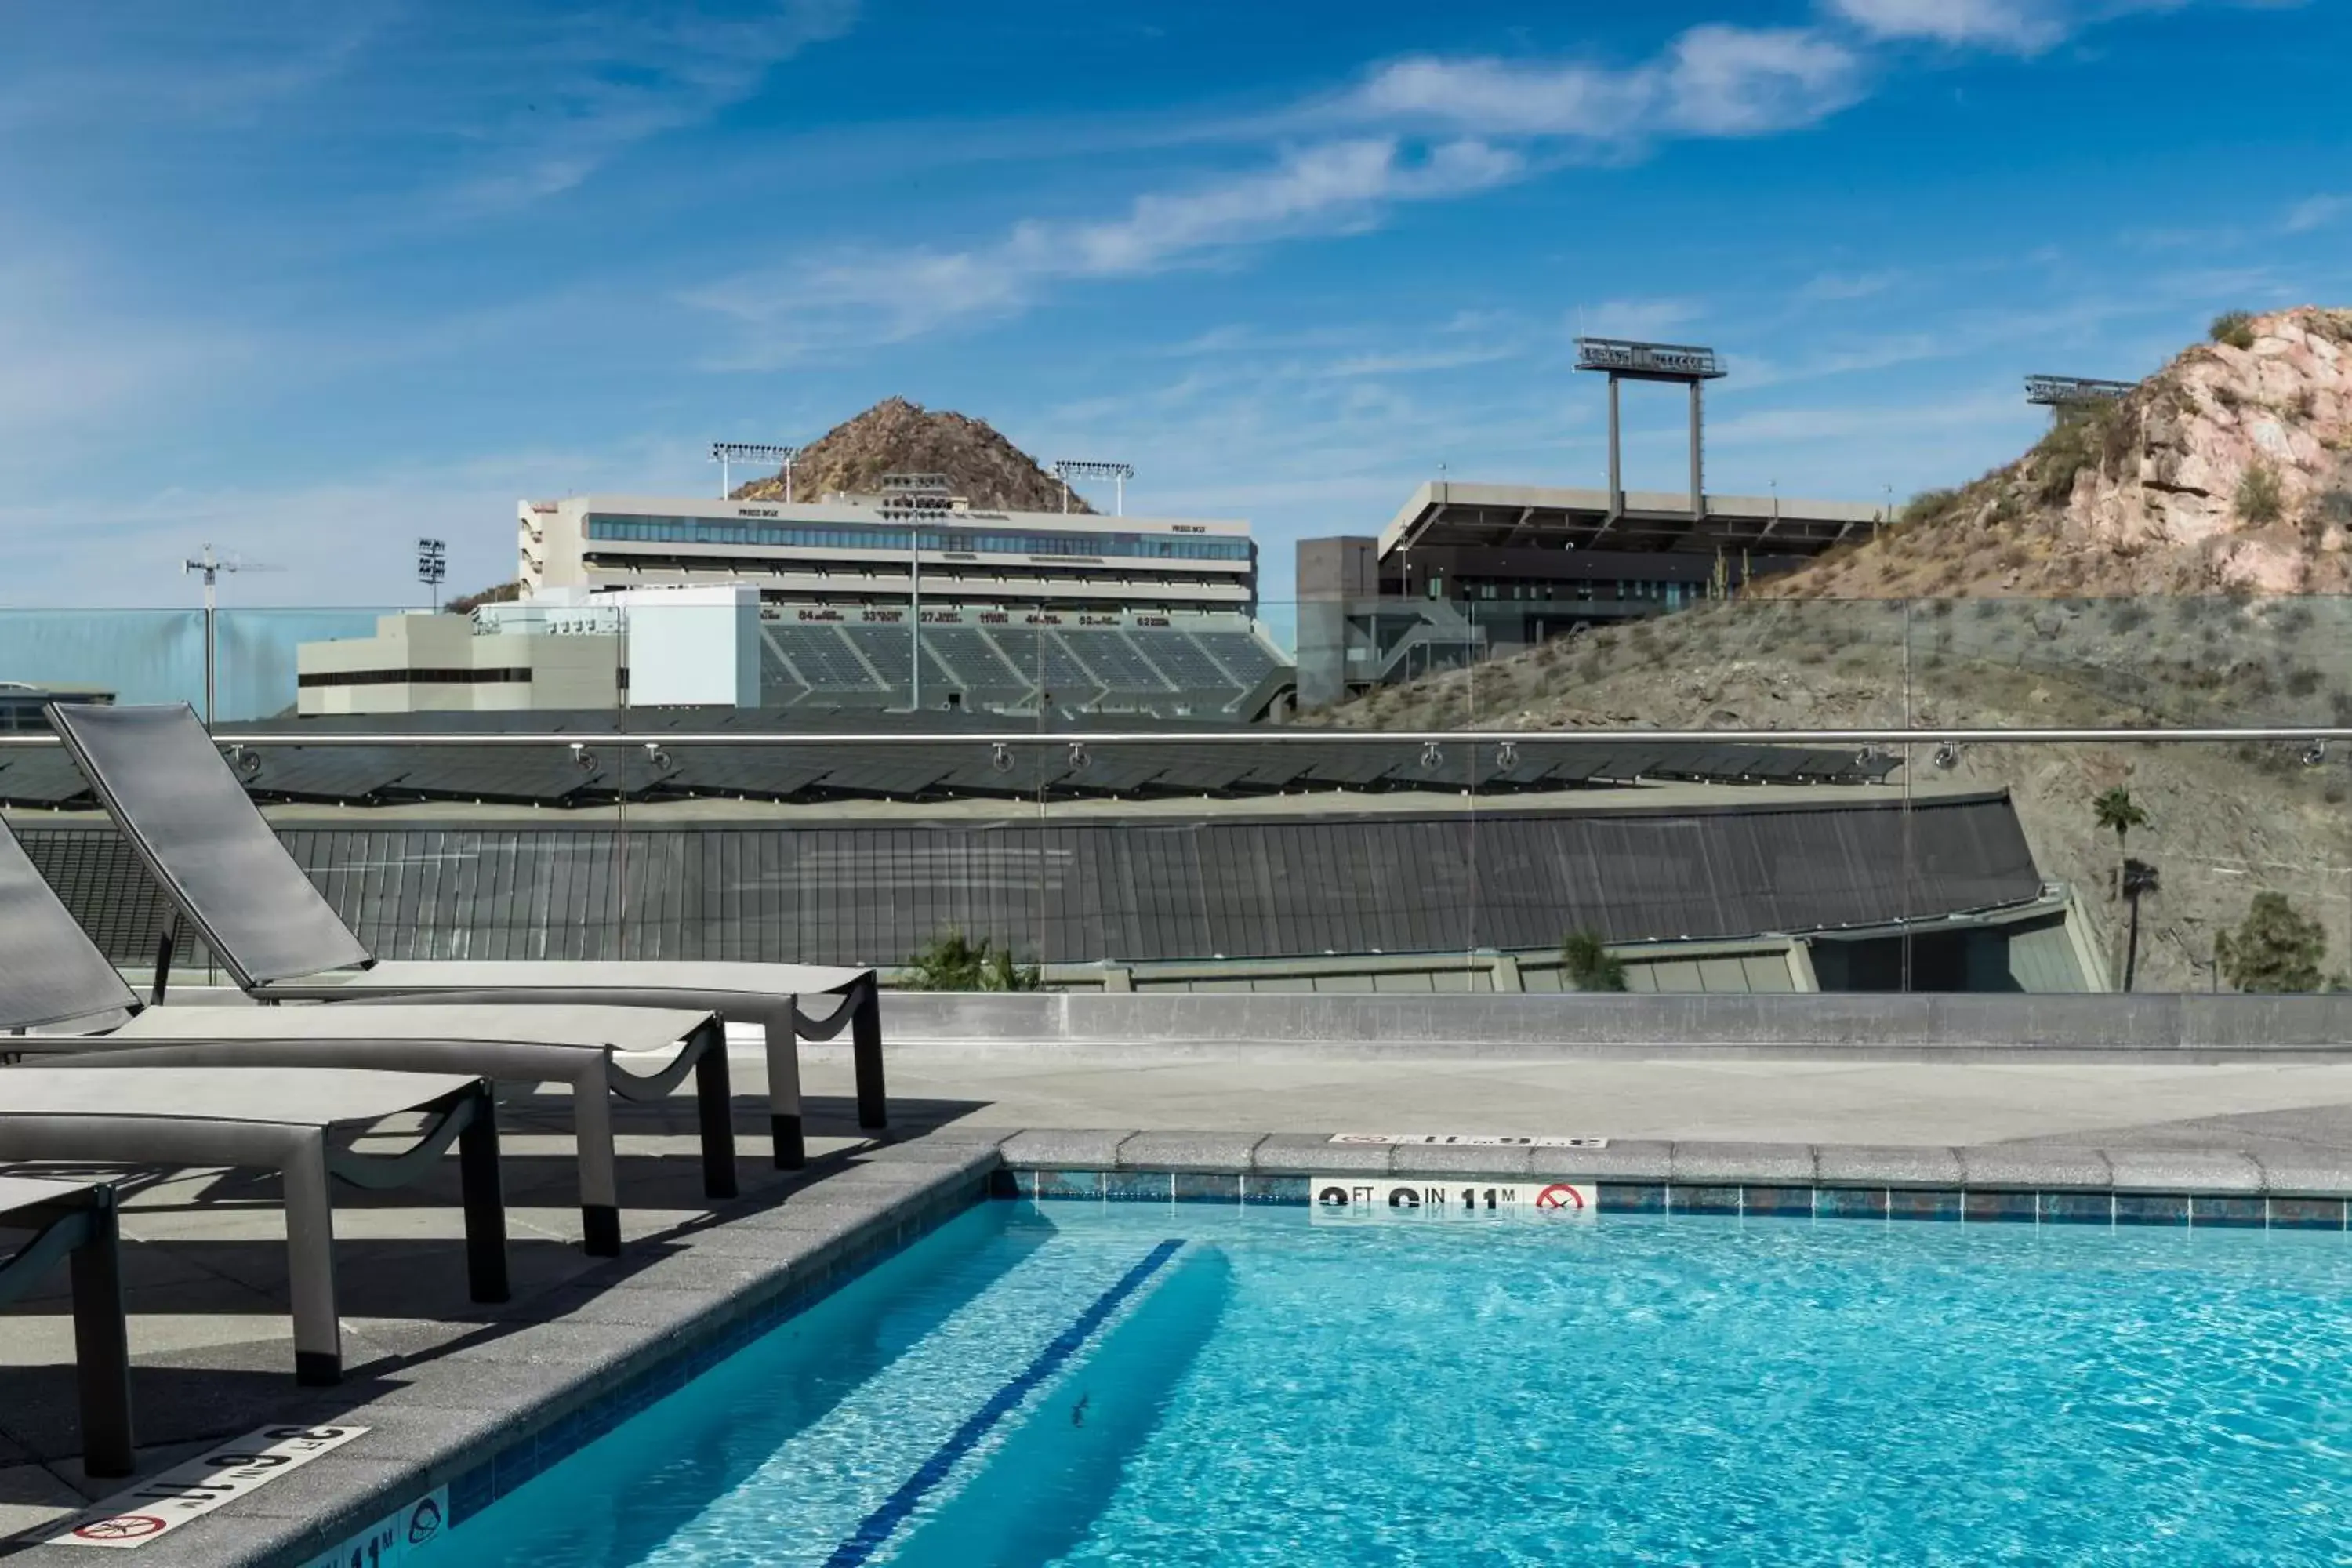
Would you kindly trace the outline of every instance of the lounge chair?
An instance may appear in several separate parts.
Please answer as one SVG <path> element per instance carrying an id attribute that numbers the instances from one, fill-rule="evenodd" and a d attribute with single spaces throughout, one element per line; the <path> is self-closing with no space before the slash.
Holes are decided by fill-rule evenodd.
<path id="1" fill-rule="evenodd" d="M 71 757 L 176 910 L 242 989 L 260 1001 L 342 1002 L 406 998 L 508 1004 L 603 1004 L 709 1009 L 763 1026 L 776 1164 L 795 1169 L 803 1160 L 797 1048 L 799 1035 L 830 1039 L 846 1025 L 852 1036 L 859 1126 L 873 1131 L 887 1126 L 877 985 L 874 970 L 727 962 L 378 960 L 352 932 L 285 848 L 189 708 L 57 704 L 46 710 Z M 814 994 L 843 998 L 829 1017 L 813 1020 L 797 1004 Z"/>
<path id="2" fill-rule="evenodd" d="M 185 1068 L 144 1066 L 121 1070 L 21 1066 L 0 1068 L 0 1161 L 275 1169 L 282 1177 L 298 1381 L 307 1384 L 332 1384 L 341 1376 L 341 1345 L 333 1279 L 331 1176 L 373 1190 L 411 1184 L 433 1170 L 452 1141 L 459 1145 L 469 1292 L 476 1302 L 502 1302 L 509 1295 L 498 1136 L 489 1085 L 477 1077 L 332 1068 Z M 373 1155 L 339 1145 L 335 1139 L 409 1114 L 427 1118 L 414 1144 L 399 1154 Z"/>
<path id="3" fill-rule="evenodd" d="M 0 1303 L 22 1298 L 62 1258 L 68 1259 L 83 1460 L 86 1474 L 102 1478 L 130 1475 L 134 1468 L 134 1438 L 114 1189 L 108 1183 L 61 1181 L 0 1174 L 0 1227 L 34 1233 L 11 1257 L 0 1259 Z"/>
<path id="4" fill-rule="evenodd" d="M 666 1099 L 690 1070 L 697 1078 L 706 1194 L 727 1199 L 738 1192 L 723 1025 L 709 1009 L 383 1004 L 294 1009 L 237 1005 L 147 1009 L 46 884 L 4 822 L 0 824 L 0 1028 L 21 1032 L 0 1048 L 79 1065 L 103 1054 L 107 1065 L 350 1068 L 466 1074 L 506 1081 L 565 1083 L 572 1089 L 585 1247 L 593 1256 L 616 1256 L 622 1245 L 611 1099 Z M 641 1076 L 615 1061 L 615 1053 L 668 1053 L 670 1060 Z M 127 1013 L 129 1018 L 102 1033 L 86 1032 Z"/>

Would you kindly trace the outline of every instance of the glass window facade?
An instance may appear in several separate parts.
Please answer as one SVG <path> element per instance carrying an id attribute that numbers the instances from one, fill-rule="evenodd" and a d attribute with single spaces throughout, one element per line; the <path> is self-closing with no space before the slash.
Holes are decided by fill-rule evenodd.
<path id="1" fill-rule="evenodd" d="M 590 513 L 586 521 L 588 541 L 827 549 L 907 550 L 909 528 L 887 524 L 818 523 Z M 949 529 L 933 522 L 919 526 L 922 551 L 1247 563 L 1253 558 L 1250 541 L 1223 537 L 1121 533 L 1044 532 L 979 527 Z"/>

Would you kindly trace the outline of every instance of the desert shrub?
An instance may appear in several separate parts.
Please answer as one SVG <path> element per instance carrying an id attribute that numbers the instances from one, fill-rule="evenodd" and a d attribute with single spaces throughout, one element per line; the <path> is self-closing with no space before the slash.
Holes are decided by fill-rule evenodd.
<path id="1" fill-rule="evenodd" d="M 2318 991 L 2323 984 L 2322 963 L 2326 955 L 2325 931 L 2319 922 L 2299 912 L 2284 894 L 2273 890 L 2255 894 L 2245 919 L 2235 931 L 2221 933 L 2216 939 L 2215 958 L 2224 978 L 2239 992 L 2288 993 Z"/>
<path id="2" fill-rule="evenodd" d="M 2312 515 L 2321 527 L 2332 525 L 2352 528 L 2352 489 L 2334 489 L 2324 493 L 2313 503 Z"/>
<path id="3" fill-rule="evenodd" d="M 1628 988 L 1626 970 L 1623 961 L 1608 952 L 1603 938 L 1596 931 L 1580 930 L 1568 933 L 1562 942 L 1562 957 L 1565 973 L 1577 990 L 1590 992 L 1625 992 Z"/>
<path id="4" fill-rule="evenodd" d="M 2269 464 L 2257 460 L 2248 465 L 2236 494 L 2235 502 L 2238 516 L 2251 526 L 2266 526 L 2279 521 L 2284 510 L 2284 494 L 2277 474 Z"/>
<path id="5" fill-rule="evenodd" d="M 2111 630 L 2119 635 L 2127 635 L 2147 625 L 2153 616 L 2146 605 L 2136 600 L 2124 600 L 2114 603 L 2109 611 L 2108 619 Z"/>
<path id="6" fill-rule="evenodd" d="M 1909 527 L 1936 519 L 1950 511 L 1960 499 L 1959 492 L 1949 489 L 1932 489 L 1915 495 L 1902 509 L 1896 519 L 1898 526 Z"/>
<path id="7" fill-rule="evenodd" d="M 2212 319 L 2208 333 L 2212 341 L 2242 350 L 2251 350 L 2255 340 L 2252 314 L 2242 310 L 2230 310 Z"/>
<path id="8" fill-rule="evenodd" d="M 2053 427 L 2033 448 L 2034 467 L 2033 495 L 2042 505 L 2061 505 L 2070 499 L 2079 471 L 2096 465 L 2107 445 L 2111 427 L 2120 412 L 2113 404 L 2062 408 Z"/>
<path id="9" fill-rule="evenodd" d="M 2319 671 L 2308 667 L 2296 667 L 2290 670 L 2284 680 L 2285 690 L 2292 696 L 2298 698 L 2307 698 L 2315 694 L 2322 686 L 2322 677 Z"/>
<path id="10" fill-rule="evenodd" d="M 985 938 L 974 945 L 959 928 L 949 927 L 908 960 L 908 986 L 917 990 L 951 992 L 1027 992 L 1040 989 L 1041 973 L 1037 966 L 1017 966 L 1009 947 L 998 947 Z"/>

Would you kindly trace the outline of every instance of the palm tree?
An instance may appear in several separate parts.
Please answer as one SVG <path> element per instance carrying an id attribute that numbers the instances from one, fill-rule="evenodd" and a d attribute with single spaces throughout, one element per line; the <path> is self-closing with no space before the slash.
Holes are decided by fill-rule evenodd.
<path id="1" fill-rule="evenodd" d="M 2122 868 L 2129 832 L 2135 828 L 2147 826 L 2149 820 L 2143 809 L 2135 803 L 2126 788 L 2119 785 L 2106 789 L 2092 802 L 2097 826 L 2113 831 L 2116 835 L 2118 861 L 2115 888 L 2119 896 L 2123 889 Z"/>
<path id="2" fill-rule="evenodd" d="M 2118 862 L 2113 886 L 2114 895 L 2119 899 L 2126 895 L 2128 860 L 2126 850 L 2128 833 L 2134 828 L 2148 826 L 2148 818 L 2124 786 L 2116 784 L 2097 795 L 2092 804 L 2097 826 L 2112 830 L 2116 836 Z M 2135 954 L 2128 947 L 2117 965 L 2125 979 L 2124 988 L 2129 990 L 2129 973 Z M 2137 899 L 2132 899 L 2133 924 L 2137 924 Z"/>

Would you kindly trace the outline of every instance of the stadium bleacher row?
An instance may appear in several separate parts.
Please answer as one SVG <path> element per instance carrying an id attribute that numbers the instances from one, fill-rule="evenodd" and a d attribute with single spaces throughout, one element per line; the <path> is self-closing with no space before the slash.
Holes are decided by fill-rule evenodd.
<path id="1" fill-rule="evenodd" d="M 956 705 L 972 710 L 1034 710 L 1040 708 L 1160 716 L 1255 719 L 1279 689 L 1287 661 L 1256 631 L 1176 626 L 995 627 L 943 625 L 924 626 L 920 638 L 925 706 Z M 768 707 L 879 707 L 906 702 L 916 661 L 911 638 L 904 626 L 767 621 L 761 627 L 761 692 Z"/>

